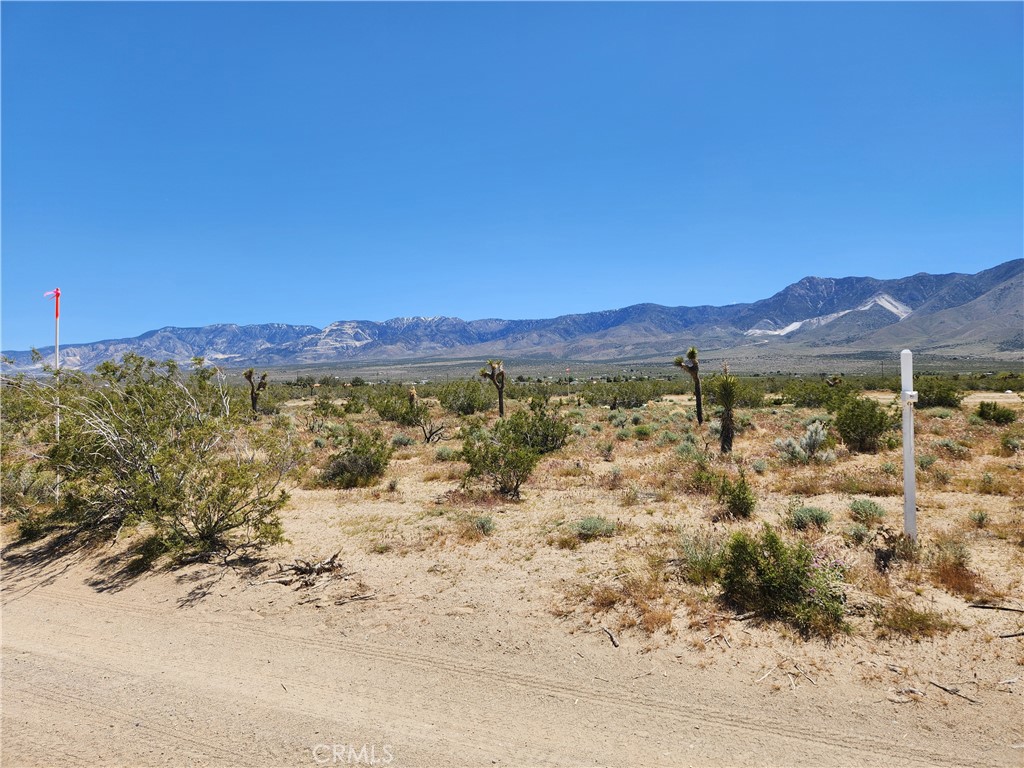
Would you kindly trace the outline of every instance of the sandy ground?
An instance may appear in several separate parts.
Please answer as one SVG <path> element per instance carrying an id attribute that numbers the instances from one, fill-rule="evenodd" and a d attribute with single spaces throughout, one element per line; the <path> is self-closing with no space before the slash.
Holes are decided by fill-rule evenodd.
<path id="1" fill-rule="evenodd" d="M 3 765 L 253 765 L 383 764 L 406 765 L 758 765 L 781 766 L 924 765 L 1021 765 L 1024 754 L 1021 684 L 999 682 L 1021 674 L 1010 659 L 976 679 L 970 656 L 947 658 L 941 643 L 912 644 L 880 653 L 866 640 L 848 640 L 838 652 L 775 639 L 767 631 L 732 622 L 711 649 L 699 654 L 672 647 L 650 650 L 639 637 L 621 635 L 617 649 L 602 630 L 573 631 L 544 610 L 550 595 L 523 593 L 529 564 L 505 562 L 464 580 L 466 553 L 448 552 L 439 557 L 410 555 L 393 562 L 352 553 L 352 565 L 363 572 L 312 597 L 279 584 L 260 584 L 262 573 L 200 565 L 174 575 L 156 574 L 126 586 L 99 573 L 92 558 L 5 573 L 3 619 Z M 934 678 L 976 700 L 954 697 L 923 681 Z M 373 592 L 376 599 L 339 604 L 344 598 Z M 898 695 L 911 688 L 921 696 Z"/>
<path id="2" fill-rule="evenodd" d="M 969 609 L 964 601 L 922 584 L 926 599 L 957 614 L 963 629 L 927 641 L 882 641 L 863 631 L 830 643 L 802 640 L 774 625 L 760 625 L 675 605 L 672 633 L 646 634 L 614 624 L 611 616 L 563 606 L 567 584 L 612 575 L 621 557 L 648 545 L 659 524 L 707 517 L 687 499 L 625 508 L 593 479 L 570 477 L 571 460 L 551 460 L 521 502 L 483 509 L 498 522 L 494 536 L 461 541 L 450 518 L 432 517 L 438 494 L 458 485 L 448 477 L 422 479 L 437 469 L 429 449 L 414 447 L 396 459 L 397 492 L 296 490 L 284 520 L 289 542 L 250 565 L 203 564 L 130 576 L 109 546 L 48 557 L 42 544 L 6 548 L 2 584 L 2 761 L 4 766 L 314 766 L 318 765 L 473 766 L 595 765 L 748 766 L 1024 766 L 1024 639 L 999 637 L 1022 629 L 1022 613 Z M 602 513 L 628 524 L 622 536 L 563 551 L 544 539 L 555 518 Z M 271 582 L 278 563 L 338 552 L 348 575 L 308 590 Z M 923 529 L 928 531 L 928 511 L 970 509 L 960 493 L 922 492 Z M 1005 573 L 1002 603 L 1024 609 L 1019 574 Z M 980 563 L 991 549 L 997 579 L 1005 545 L 989 536 L 974 545 Z M 765 480 L 763 517 L 784 511 L 786 497 L 773 497 Z M 993 496 L 984 498 L 996 521 L 1011 509 L 1014 499 Z M 640 445 L 630 460 L 638 467 L 651 460 Z M 885 497 L 882 503 L 896 515 L 901 500 Z"/>

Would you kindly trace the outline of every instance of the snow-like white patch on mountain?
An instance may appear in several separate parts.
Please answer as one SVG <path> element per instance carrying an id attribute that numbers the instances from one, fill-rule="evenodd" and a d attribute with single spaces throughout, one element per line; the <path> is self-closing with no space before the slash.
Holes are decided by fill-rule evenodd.
<path id="1" fill-rule="evenodd" d="M 912 313 L 912 309 L 885 293 L 877 295 L 857 309 L 861 310 L 865 310 L 876 304 L 898 316 L 901 321 Z"/>
<path id="2" fill-rule="evenodd" d="M 853 311 L 865 311 L 877 305 L 897 316 L 899 320 L 903 320 L 912 313 L 912 309 L 885 293 L 874 296 L 854 310 L 846 310 L 791 323 L 780 329 L 760 327 L 756 326 L 771 325 L 770 321 L 763 321 L 744 333 L 745 336 L 785 336 L 801 328 L 813 328 L 825 325 Z"/>

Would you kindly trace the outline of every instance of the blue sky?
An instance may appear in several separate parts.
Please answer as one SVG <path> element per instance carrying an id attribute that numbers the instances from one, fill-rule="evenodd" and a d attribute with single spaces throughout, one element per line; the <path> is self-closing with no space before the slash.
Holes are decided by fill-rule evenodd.
<path id="1" fill-rule="evenodd" d="M 762 299 L 806 275 L 898 277 L 919 272 L 975 272 L 1021 256 L 1024 248 L 1023 6 L 1019 3 L 601 3 L 2 3 L 2 347 L 11 350 L 52 344 L 52 308 L 43 291 L 62 287 L 62 344 L 134 335 L 166 325 L 279 322 L 322 326 L 336 320 L 421 315 L 533 318 L 652 302 L 670 305 L 726 304 Z"/>

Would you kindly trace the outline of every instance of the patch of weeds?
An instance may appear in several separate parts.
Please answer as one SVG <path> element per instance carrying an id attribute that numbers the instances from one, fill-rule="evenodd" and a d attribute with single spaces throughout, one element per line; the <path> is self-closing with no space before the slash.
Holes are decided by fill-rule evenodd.
<path id="1" fill-rule="evenodd" d="M 752 466 L 753 471 L 759 475 L 764 474 L 768 467 L 767 461 L 763 459 L 758 459 L 753 461 Z"/>
<path id="2" fill-rule="evenodd" d="M 975 528 L 980 529 L 986 528 L 990 520 L 988 513 L 982 510 L 975 510 L 969 513 L 968 518 L 970 522 Z"/>
<path id="3" fill-rule="evenodd" d="M 614 536 L 616 529 L 616 524 L 603 517 L 597 516 L 591 516 L 574 523 L 571 529 L 577 538 L 581 541 L 590 541 L 595 539 Z"/>
<path id="4" fill-rule="evenodd" d="M 797 628 L 803 636 L 815 635 L 829 637 L 846 630 L 843 586 L 846 569 L 844 563 L 817 555 L 803 542 L 786 543 L 771 527 L 765 525 L 758 537 L 740 531 L 732 535 L 725 549 L 721 580 L 724 600 L 741 611 L 755 611 L 765 618 L 782 620 Z"/>
<path id="5" fill-rule="evenodd" d="M 651 426 L 645 424 L 641 424 L 634 427 L 633 434 L 634 438 L 639 441 L 646 441 L 650 439 L 652 434 Z"/>
<path id="6" fill-rule="evenodd" d="M 900 475 L 900 468 L 893 462 L 884 462 L 881 466 L 881 471 L 886 475 L 892 477 L 896 477 Z"/>
<path id="7" fill-rule="evenodd" d="M 831 520 L 831 514 L 826 510 L 816 507 L 800 507 L 791 510 L 788 515 L 786 521 L 787 526 L 796 530 L 806 530 L 813 527 L 823 530 Z"/>
<path id="8" fill-rule="evenodd" d="M 921 610 L 916 609 L 907 600 L 900 600 L 887 607 L 879 609 L 873 624 L 879 638 L 888 639 L 898 636 L 919 640 L 945 634 L 958 626 L 937 612 L 929 609 Z"/>
<path id="9" fill-rule="evenodd" d="M 462 519 L 459 524 L 459 535 L 461 539 L 469 541 L 478 541 L 490 535 L 494 532 L 496 525 L 492 517 L 488 516 L 475 516 Z"/>
<path id="10" fill-rule="evenodd" d="M 417 441 L 411 437 L 402 433 L 398 433 L 393 436 L 391 442 L 393 447 L 407 447 L 415 444 Z"/>
<path id="11" fill-rule="evenodd" d="M 866 526 L 874 526 L 881 522 L 885 516 L 885 510 L 875 501 L 868 499 L 856 499 L 850 503 L 850 515 L 853 520 Z"/>
<path id="12" fill-rule="evenodd" d="M 728 516 L 738 518 L 749 518 L 753 513 L 756 503 L 756 498 L 742 471 L 737 480 L 733 481 L 723 475 L 721 479 L 718 494 L 718 500 L 725 505 Z"/>
<path id="13" fill-rule="evenodd" d="M 445 446 L 443 446 L 438 448 L 435 454 L 435 460 L 438 462 L 448 462 L 459 461 L 461 458 L 461 452 L 455 449 Z"/>
<path id="14" fill-rule="evenodd" d="M 859 546 L 864 544 L 870 538 L 870 530 L 864 525 L 860 523 L 856 523 L 846 530 L 846 538 L 854 544 Z"/>
<path id="15" fill-rule="evenodd" d="M 673 445 L 679 443 L 680 439 L 679 435 L 669 430 L 665 430 L 659 435 L 658 442 L 658 446 Z"/>
<path id="16" fill-rule="evenodd" d="M 716 581 L 721 574 L 725 549 L 725 542 L 722 536 L 709 531 L 701 531 L 697 533 L 684 533 L 677 545 L 678 557 L 670 561 L 680 579 L 689 583 L 707 587 Z"/>
<path id="17" fill-rule="evenodd" d="M 966 541 L 958 534 L 945 534 L 935 539 L 929 560 L 930 572 L 936 584 L 955 594 L 969 599 L 979 593 L 979 575 L 969 568 L 970 554 Z"/>
<path id="18" fill-rule="evenodd" d="M 954 459 L 964 460 L 970 457 L 970 451 L 969 447 L 959 442 L 954 441 L 950 438 L 947 438 L 937 441 L 933 444 L 937 449 L 941 449 L 949 456 Z"/>
<path id="19" fill-rule="evenodd" d="M 874 561 L 876 569 L 881 572 L 888 572 L 894 563 L 917 563 L 920 558 L 920 547 L 919 543 L 902 532 L 898 532 L 890 529 L 880 529 L 878 536 L 880 543 L 876 545 L 874 552 Z"/>
<path id="20" fill-rule="evenodd" d="M 1001 425 L 1005 425 L 1013 423 L 1016 419 L 1017 415 L 1014 410 L 1001 406 L 994 402 L 986 402 L 980 403 L 975 414 L 982 420 Z"/>
<path id="21" fill-rule="evenodd" d="M 630 507 L 635 506 L 639 503 L 640 493 L 636 486 L 631 486 L 622 492 L 621 504 L 624 507 Z"/>
<path id="22" fill-rule="evenodd" d="M 935 455 L 927 454 L 922 454 L 917 459 L 918 467 L 922 470 L 928 470 L 937 461 L 937 457 Z"/>

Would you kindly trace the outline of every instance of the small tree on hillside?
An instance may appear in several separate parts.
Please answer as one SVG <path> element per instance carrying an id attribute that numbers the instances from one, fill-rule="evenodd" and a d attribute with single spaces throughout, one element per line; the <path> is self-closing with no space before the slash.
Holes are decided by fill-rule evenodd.
<path id="1" fill-rule="evenodd" d="M 736 401 L 739 384 L 737 378 L 729 373 L 728 364 L 723 364 L 723 375 L 714 380 L 714 392 L 722 408 L 720 438 L 720 447 L 721 453 L 730 453 L 732 449 L 735 430 L 734 407 Z"/>
<path id="2" fill-rule="evenodd" d="M 254 368 L 249 368 L 243 374 L 244 378 L 249 382 L 250 386 L 251 407 L 254 415 L 258 415 L 258 402 L 260 394 L 267 388 L 267 383 L 268 374 L 264 372 L 257 383 L 254 379 Z"/>
<path id="3" fill-rule="evenodd" d="M 703 417 L 701 383 L 699 376 L 699 369 L 698 352 L 695 347 L 691 347 L 686 354 L 685 358 L 681 356 L 674 359 L 674 364 L 687 372 L 693 380 L 696 403 L 696 413 L 698 424 L 703 424 Z"/>
<path id="4" fill-rule="evenodd" d="M 479 375 L 484 378 L 490 379 L 497 389 L 498 397 L 499 417 L 504 417 L 504 401 L 505 373 L 502 360 L 488 360 L 487 365 L 480 370 Z"/>

